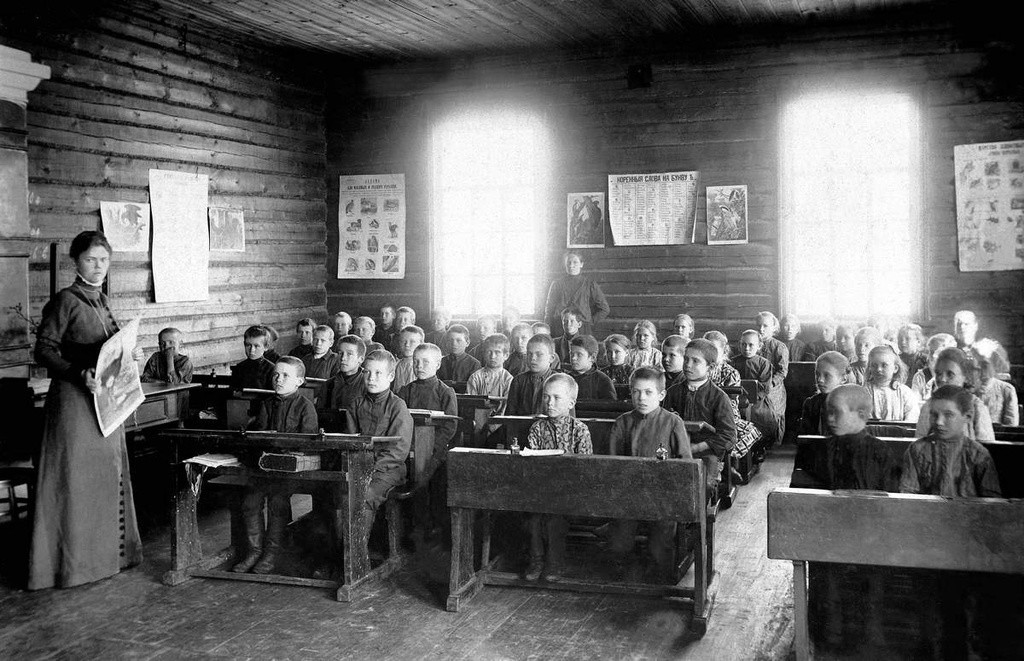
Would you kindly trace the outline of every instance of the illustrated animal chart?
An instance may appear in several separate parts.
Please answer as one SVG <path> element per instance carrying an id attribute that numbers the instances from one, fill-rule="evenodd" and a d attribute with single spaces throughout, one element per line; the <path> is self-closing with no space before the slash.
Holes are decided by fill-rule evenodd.
<path id="1" fill-rule="evenodd" d="M 404 174 L 340 176 L 339 216 L 338 220 L 339 238 L 338 279 L 401 279 L 405 277 L 406 259 L 405 231 L 406 227 L 406 199 Z"/>
<path id="2" fill-rule="evenodd" d="M 1024 269 L 1024 141 L 954 146 L 954 159 L 959 257 L 960 271 L 992 271 Z"/>
<path id="3" fill-rule="evenodd" d="M 113 250 L 120 252 L 148 252 L 150 242 L 150 205 L 142 203 L 100 201 L 100 207 L 103 230 Z"/>
<path id="4" fill-rule="evenodd" d="M 609 175 L 609 219 L 615 245 L 663 245 L 693 243 L 693 226 L 696 220 L 699 171 L 681 171 L 658 173 Z"/>
<path id="5" fill-rule="evenodd" d="M 743 244 L 748 242 L 748 226 L 747 185 L 735 185 L 733 186 L 710 186 L 706 188 L 708 245 Z"/>

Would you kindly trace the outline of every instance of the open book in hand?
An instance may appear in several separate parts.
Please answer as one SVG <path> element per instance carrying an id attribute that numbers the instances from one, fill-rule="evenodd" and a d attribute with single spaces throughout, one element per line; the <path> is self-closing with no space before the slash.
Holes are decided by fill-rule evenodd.
<path id="1" fill-rule="evenodd" d="M 188 463 L 211 467 L 234 466 L 241 465 L 236 456 L 229 454 L 205 453 L 207 454 L 200 455 L 184 460 L 184 463 Z"/>
<path id="2" fill-rule="evenodd" d="M 523 448 L 520 452 L 520 456 L 556 456 L 564 454 L 564 450 L 559 448 L 553 449 L 535 449 Z"/>

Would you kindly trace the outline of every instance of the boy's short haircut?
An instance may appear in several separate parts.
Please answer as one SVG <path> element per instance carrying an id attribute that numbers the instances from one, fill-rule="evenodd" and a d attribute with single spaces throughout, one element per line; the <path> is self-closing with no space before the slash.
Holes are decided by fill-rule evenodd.
<path id="1" fill-rule="evenodd" d="M 945 385 L 933 391 L 930 398 L 932 401 L 941 400 L 954 402 L 963 415 L 973 415 L 973 400 L 974 396 L 967 390 L 958 386 L 952 385 Z"/>
<path id="2" fill-rule="evenodd" d="M 536 334 L 530 338 L 527 345 L 528 349 L 532 346 L 540 344 L 546 347 L 550 353 L 555 354 L 555 347 L 554 342 L 550 335 L 542 334 Z"/>
<path id="3" fill-rule="evenodd" d="M 449 335 L 455 334 L 459 334 L 464 336 L 468 341 L 470 338 L 470 331 L 465 325 L 461 324 L 451 324 L 445 332 Z"/>
<path id="4" fill-rule="evenodd" d="M 294 368 L 295 368 L 297 377 L 304 379 L 306 370 L 302 360 L 293 356 L 286 355 L 280 357 L 276 362 L 279 364 L 286 364 Z"/>
<path id="5" fill-rule="evenodd" d="M 244 333 L 244 339 L 252 339 L 261 338 L 265 345 L 269 345 L 270 336 L 268 330 L 265 326 L 256 325 L 248 327 Z"/>
<path id="6" fill-rule="evenodd" d="M 318 333 L 324 333 L 328 335 L 332 343 L 334 339 L 334 330 L 330 326 L 324 325 L 318 325 L 313 332 L 315 336 Z"/>
<path id="7" fill-rule="evenodd" d="M 657 328 L 652 321 L 645 319 L 638 322 L 634 327 L 633 333 L 634 337 L 642 329 L 648 330 L 653 335 L 655 342 L 657 339 Z"/>
<path id="8" fill-rule="evenodd" d="M 849 369 L 850 363 L 848 358 L 843 354 L 837 351 L 828 351 L 823 353 L 816 359 L 815 364 L 828 366 L 833 368 L 841 375 L 845 374 Z"/>
<path id="9" fill-rule="evenodd" d="M 348 312 L 342 311 L 337 311 L 333 316 L 334 319 L 341 318 L 343 317 L 349 319 L 350 323 L 352 321 L 352 317 Z"/>
<path id="10" fill-rule="evenodd" d="M 550 335 L 551 330 L 550 325 L 545 322 L 538 321 L 533 323 L 531 327 L 535 335 L 539 333 Z M 540 331 L 541 327 L 545 331 Z"/>
<path id="11" fill-rule="evenodd" d="M 836 337 L 842 332 L 852 337 L 855 335 L 855 332 L 851 326 L 846 324 L 837 324 L 835 327 L 835 331 Z"/>
<path id="12" fill-rule="evenodd" d="M 425 340 L 425 333 L 422 328 L 415 325 L 407 325 L 400 330 L 399 334 L 409 333 L 414 335 L 418 335 L 421 341 Z"/>
<path id="13" fill-rule="evenodd" d="M 477 321 L 478 325 L 482 325 L 486 321 L 491 321 L 496 327 L 499 322 L 499 317 L 495 315 L 491 314 L 485 314 L 479 316 Z"/>
<path id="14" fill-rule="evenodd" d="M 973 357 L 965 352 L 961 349 L 954 347 L 946 348 L 939 352 L 936 361 L 936 369 L 940 362 L 947 361 L 956 363 L 960 367 L 965 379 L 965 384 L 964 388 L 969 392 L 973 391 L 978 384 L 979 367 Z"/>
<path id="15" fill-rule="evenodd" d="M 761 341 L 760 334 L 757 330 L 751 329 L 747 329 L 740 334 L 740 338 L 752 335 L 757 337 L 759 344 Z"/>
<path id="16" fill-rule="evenodd" d="M 712 341 L 705 339 L 700 338 L 691 340 L 684 349 L 698 351 L 705 360 L 707 364 L 712 366 L 717 363 L 719 351 L 717 346 Z"/>
<path id="17" fill-rule="evenodd" d="M 389 353 L 381 343 L 372 341 L 366 344 L 366 351 L 367 355 L 368 355 L 376 351 L 381 351 Z"/>
<path id="18" fill-rule="evenodd" d="M 424 342 L 418 345 L 414 350 L 414 355 L 421 353 L 429 352 L 432 353 L 440 360 L 442 356 L 442 351 L 436 344 Z"/>
<path id="19" fill-rule="evenodd" d="M 854 337 L 855 343 L 867 339 L 872 339 L 878 344 L 882 343 L 884 339 L 882 333 L 876 328 L 872 326 L 865 326 L 858 329 Z"/>
<path id="20" fill-rule="evenodd" d="M 360 359 L 366 358 L 367 350 L 367 343 L 360 337 L 353 334 L 348 334 L 339 339 L 338 342 L 339 346 L 342 344 L 349 344 L 355 346 L 357 349 L 357 354 Z"/>
<path id="21" fill-rule="evenodd" d="M 827 327 L 835 329 L 837 327 L 837 323 L 835 319 L 830 317 L 824 318 L 818 323 L 819 327 Z"/>
<path id="22" fill-rule="evenodd" d="M 606 350 L 610 351 L 612 346 L 616 345 L 628 351 L 631 347 L 631 342 L 625 335 L 619 334 L 611 334 L 605 338 L 604 343 Z"/>
<path id="23" fill-rule="evenodd" d="M 720 343 L 725 346 L 729 345 L 728 344 L 728 338 L 723 332 L 715 330 L 704 332 L 703 339 L 711 341 L 715 343 Z"/>
<path id="24" fill-rule="evenodd" d="M 668 348 L 687 348 L 688 342 L 683 336 L 676 334 L 672 334 L 665 338 L 662 343 L 662 351 Z"/>
<path id="25" fill-rule="evenodd" d="M 680 319 L 684 320 L 689 323 L 690 327 L 693 328 L 694 326 L 694 322 L 692 318 L 689 314 L 685 313 L 680 313 L 675 316 L 674 322 L 679 322 Z"/>
<path id="26" fill-rule="evenodd" d="M 520 331 L 527 332 L 532 335 L 533 331 L 533 327 L 530 323 L 526 322 L 519 322 L 512 327 L 510 334 Z"/>
<path id="27" fill-rule="evenodd" d="M 592 358 L 596 358 L 598 354 L 600 346 L 596 339 L 591 335 L 578 335 L 569 342 L 570 347 L 583 347 Z"/>
<path id="28" fill-rule="evenodd" d="M 946 333 L 938 333 L 929 337 L 927 341 L 927 348 L 930 353 L 934 353 L 942 347 L 956 347 L 956 340 L 953 335 Z"/>
<path id="29" fill-rule="evenodd" d="M 583 313 L 578 307 L 574 306 L 570 306 L 563 308 L 560 312 L 560 318 L 565 318 L 567 315 L 573 317 L 576 321 L 583 322 Z"/>
<path id="30" fill-rule="evenodd" d="M 378 350 L 375 350 L 369 353 L 364 360 L 364 364 L 371 362 L 383 362 L 387 364 L 390 372 L 394 372 L 398 362 L 397 358 L 389 352 L 382 349 Z"/>
<path id="31" fill-rule="evenodd" d="M 279 339 L 279 335 L 275 329 L 271 326 L 265 325 L 261 325 L 266 331 L 271 343 L 275 342 Z"/>
<path id="32" fill-rule="evenodd" d="M 158 339 L 166 334 L 174 334 L 182 338 L 183 333 L 178 329 L 174 327 L 167 327 L 163 329 L 158 333 Z"/>
<path id="33" fill-rule="evenodd" d="M 635 369 L 631 374 L 629 380 L 630 388 L 634 387 L 635 383 L 642 380 L 650 380 L 656 383 L 658 391 L 665 391 L 665 377 L 663 372 L 652 367 L 646 366 Z"/>
<path id="34" fill-rule="evenodd" d="M 762 319 L 766 319 L 770 321 L 774 329 L 777 330 L 781 327 L 778 319 L 775 314 L 769 311 L 762 311 L 757 314 L 756 319 L 760 320 Z"/>
<path id="35" fill-rule="evenodd" d="M 387 302 L 380 306 L 380 310 L 382 311 L 386 309 L 391 309 L 392 313 L 396 313 L 397 309 L 394 303 Z"/>
<path id="36" fill-rule="evenodd" d="M 842 399 L 848 410 L 862 412 L 865 414 L 865 418 L 870 418 L 873 410 L 873 398 L 870 392 L 865 387 L 854 384 L 844 384 L 838 386 L 827 395 L 826 403 Z"/>
<path id="37" fill-rule="evenodd" d="M 316 322 L 311 318 L 306 317 L 299 320 L 296 325 L 296 329 L 297 331 L 301 328 L 307 327 L 313 329 L 317 326 Z"/>
<path id="38" fill-rule="evenodd" d="M 898 334 L 905 334 L 909 337 L 915 337 L 920 343 L 924 343 L 924 336 L 922 327 L 915 323 L 906 323 L 901 326 L 898 331 Z"/>
<path id="39" fill-rule="evenodd" d="M 496 333 L 484 338 L 483 343 L 485 350 L 494 349 L 499 349 L 506 353 L 508 353 L 510 349 L 510 339 L 504 335 L 499 333 Z"/>
<path id="40" fill-rule="evenodd" d="M 543 386 L 544 389 L 550 384 L 555 384 L 560 383 L 565 384 L 568 389 L 570 396 L 574 399 L 578 398 L 579 386 L 575 379 L 568 375 L 563 373 L 556 372 L 545 379 Z"/>
<path id="41" fill-rule="evenodd" d="M 360 323 L 360 322 L 369 324 L 371 329 L 375 331 L 376 329 L 376 323 L 372 317 L 366 316 L 361 316 L 354 319 L 353 326 Z"/>
<path id="42" fill-rule="evenodd" d="M 400 306 L 396 311 L 396 316 L 403 313 L 411 315 L 411 319 L 412 318 L 414 322 L 416 318 L 416 313 L 414 309 L 408 306 Z"/>

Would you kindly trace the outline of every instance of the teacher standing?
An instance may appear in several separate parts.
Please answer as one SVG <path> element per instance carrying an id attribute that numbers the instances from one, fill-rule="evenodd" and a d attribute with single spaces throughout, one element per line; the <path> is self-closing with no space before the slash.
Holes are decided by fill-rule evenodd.
<path id="1" fill-rule="evenodd" d="M 553 337 L 562 335 L 561 314 L 562 310 L 568 307 L 577 307 L 583 316 L 580 334 L 592 335 L 595 325 L 609 315 L 610 308 L 599 285 L 581 273 L 584 263 L 580 253 L 569 251 L 564 254 L 565 276 L 552 282 L 549 289 L 545 309 L 545 319 L 551 328 Z"/>
<path id="2" fill-rule="evenodd" d="M 38 469 L 28 587 L 33 590 L 51 587 L 71 587 L 105 578 L 142 561 L 142 549 L 133 503 L 124 430 L 121 426 L 105 438 L 100 431 L 92 395 L 101 387 L 94 370 L 103 343 L 120 329 L 100 288 L 107 274 L 112 250 L 103 233 L 87 230 L 74 238 L 69 253 L 76 266 L 76 281 L 56 294 L 44 307 L 35 350 L 36 363 L 46 367 L 51 381 L 45 404 L 45 423 Z"/>

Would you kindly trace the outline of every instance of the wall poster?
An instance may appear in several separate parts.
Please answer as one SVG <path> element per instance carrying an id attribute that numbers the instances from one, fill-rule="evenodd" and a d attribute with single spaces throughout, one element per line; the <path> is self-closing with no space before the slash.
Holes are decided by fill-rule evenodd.
<path id="1" fill-rule="evenodd" d="M 195 301 L 208 299 L 209 262 L 208 197 L 208 176 L 182 172 L 151 169 L 149 173 L 152 220 L 152 264 L 155 298 L 156 302 Z"/>
<path id="2" fill-rule="evenodd" d="M 244 210 L 219 207 L 208 207 L 209 221 L 210 251 L 245 252 Z"/>
<path id="3" fill-rule="evenodd" d="M 741 244 L 748 243 L 747 185 L 735 185 L 733 186 L 710 186 L 706 188 L 708 245 Z"/>
<path id="4" fill-rule="evenodd" d="M 604 220 L 605 196 L 603 192 L 591 193 L 569 193 L 567 200 L 567 248 L 603 248 L 605 244 L 605 224 Z"/>
<path id="5" fill-rule="evenodd" d="M 114 251 L 125 252 L 148 252 L 150 245 L 150 205 L 146 204 L 130 202 L 118 202 L 100 201 L 100 207 L 103 231 Z"/>
<path id="6" fill-rule="evenodd" d="M 658 173 L 609 175 L 609 217 L 614 245 L 663 245 L 692 243 L 697 204 L 698 170 Z"/>
<path id="7" fill-rule="evenodd" d="M 401 279 L 405 277 L 406 248 L 405 244 L 406 204 L 404 174 L 340 176 L 339 216 L 338 221 L 339 236 L 338 279 Z"/>
<path id="8" fill-rule="evenodd" d="M 1024 269 L 1024 141 L 1004 142 L 954 146 L 954 159 L 959 257 L 960 271 L 994 271 Z"/>

